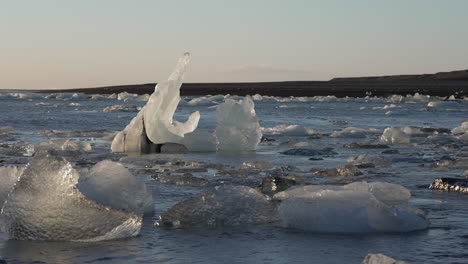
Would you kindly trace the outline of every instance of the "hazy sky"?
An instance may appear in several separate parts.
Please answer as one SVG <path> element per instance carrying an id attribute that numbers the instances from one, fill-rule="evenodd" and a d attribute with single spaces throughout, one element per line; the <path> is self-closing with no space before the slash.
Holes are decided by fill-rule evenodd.
<path id="1" fill-rule="evenodd" d="M 322 80 L 337 76 L 353 76 L 433 72 L 468 69 L 468 0 L 404 0 L 320 1 L 306 0 L 302 1 L 246 0 L 225 1 L 221 0 L 154 1 L 82 0 L 77 1 L 53 0 L 0 0 L 0 89 L 72 88 L 136 83 L 155 82 L 167 78 L 178 58 L 184 51 L 190 51 L 192 55 L 186 82 L 249 81 L 306 80 Z"/>

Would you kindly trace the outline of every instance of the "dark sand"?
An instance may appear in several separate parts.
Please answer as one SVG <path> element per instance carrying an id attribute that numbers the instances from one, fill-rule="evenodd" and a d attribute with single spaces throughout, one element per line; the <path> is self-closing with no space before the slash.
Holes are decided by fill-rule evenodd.
<path id="1" fill-rule="evenodd" d="M 181 95 L 186 96 L 195 96 L 225 94 L 238 95 L 242 96 L 256 94 L 274 96 L 322 96 L 333 95 L 339 97 L 364 97 L 368 95 L 377 96 L 386 96 L 394 94 L 403 95 L 412 94 L 416 93 L 435 96 L 447 96 L 454 95 L 459 98 L 468 96 L 468 70 L 451 72 L 431 74 L 370 77 L 342 78 L 336 78 L 329 81 L 298 81 L 274 82 L 230 83 L 184 83 L 181 88 Z M 51 92 L 77 92 L 91 94 L 108 94 L 125 92 L 139 94 L 150 94 L 154 91 L 155 83 L 143 84 L 112 86 L 92 88 L 88 88 L 53 90 L 43 90 L 38 92 L 50 93 Z"/>

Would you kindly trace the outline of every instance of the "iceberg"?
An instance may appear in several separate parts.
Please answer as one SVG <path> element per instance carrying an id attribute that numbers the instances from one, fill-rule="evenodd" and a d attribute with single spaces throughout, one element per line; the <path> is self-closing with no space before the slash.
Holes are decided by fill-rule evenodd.
<path id="1" fill-rule="evenodd" d="M 113 208 L 98 203 L 85 196 L 77 187 L 80 176 L 70 163 L 63 158 L 54 157 L 45 150 L 37 153 L 21 174 L 2 207 L 0 215 L 0 229 L 7 234 L 9 239 L 28 240 L 88 241 L 95 241 L 135 236 L 139 234 L 142 223 L 142 215 Z"/>
<path id="2" fill-rule="evenodd" d="M 216 113 L 218 120 L 218 124 L 215 131 L 215 134 L 218 140 L 218 151 L 255 151 L 256 147 L 261 140 L 262 134 L 258 119 L 255 112 L 254 103 L 250 96 L 247 96 L 243 99 L 238 101 L 228 98 L 223 103 L 218 106 Z"/>
<path id="3" fill-rule="evenodd" d="M 273 198 L 282 200 L 278 210 L 284 226 L 288 227 L 317 232 L 344 233 L 389 232 L 407 232 L 425 229 L 429 226 L 429 222 L 423 212 L 419 209 L 402 206 L 401 203 L 406 202 L 410 197 L 410 192 L 402 186 L 394 184 L 357 182 L 342 186 L 322 186 L 316 185 L 293 188 L 276 194 Z"/>
<path id="4" fill-rule="evenodd" d="M 190 59 L 189 53 L 185 53 L 179 60 L 173 72 L 167 81 L 161 82 L 156 85 L 155 90 L 149 98 L 147 103 L 125 129 L 117 134 L 112 143 L 111 148 L 113 152 L 151 152 L 151 144 L 176 143 L 183 144 L 183 138 L 185 134 L 194 131 L 197 127 L 200 116 L 198 111 L 191 114 L 186 122 L 184 123 L 173 120 L 173 116 L 180 101 L 180 87 L 182 83 L 186 67 Z"/>
<path id="5" fill-rule="evenodd" d="M 238 101 L 232 98 L 219 95 L 194 99 L 187 104 L 192 105 L 197 105 L 207 101 L 211 101 L 225 98 L 224 102 L 218 105 L 216 113 L 218 120 L 218 124 L 213 134 L 195 131 L 201 116 L 198 111 L 191 113 L 186 122 L 180 122 L 172 119 L 181 100 L 180 95 L 180 90 L 187 65 L 190 59 L 189 53 L 185 53 L 179 60 L 174 70 L 167 81 L 161 82 L 156 85 L 154 93 L 150 96 L 146 104 L 124 130 L 116 134 L 111 146 L 112 152 L 128 152 L 151 153 L 159 149 L 157 145 L 172 143 L 184 145 L 189 151 L 253 151 L 260 141 L 262 134 L 258 119 L 255 112 L 253 100 L 248 96 Z M 128 93 L 121 96 L 128 97 Z"/>

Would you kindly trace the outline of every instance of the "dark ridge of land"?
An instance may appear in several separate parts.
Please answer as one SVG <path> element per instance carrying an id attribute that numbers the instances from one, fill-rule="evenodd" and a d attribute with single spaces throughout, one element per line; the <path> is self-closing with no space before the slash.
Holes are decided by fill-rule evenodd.
<path id="1" fill-rule="evenodd" d="M 219 83 L 184 83 L 181 88 L 181 95 L 186 96 L 194 96 L 224 94 L 238 95 L 242 96 L 256 94 L 274 96 L 322 96 L 333 95 L 337 97 L 364 97 L 368 95 L 377 96 L 386 96 L 395 94 L 400 95 L 414 94 L 416 93 L 435 96 L 447 96 L 454 95 L 458 97 L 468 96 L 468 70 L 459 71 L 430 74 L 369 77 L 336 78 L 329 81 L 301 81 L 267 82 Z M 109 86 L 104 87 L 54 90 L 42 90 L 41 93 L 74 92 L 92 94 L 108 94 L 125 92 L 139 94 L 150 94 L 154 91 L 155 83 L 144 84 Z"/>
<path id="2" fill-rule="evenodd" d="M 344 82 L 342 81 L 351 82 L 374 81 L 435 81 L 468 81 L 468 70 L 459 70 L 461 71 L 440 72 L 433 74 L 404 75 L 377 76 L 371 77 L 355 77 L 335 78 L 330 81 L 337 82 Z"/>

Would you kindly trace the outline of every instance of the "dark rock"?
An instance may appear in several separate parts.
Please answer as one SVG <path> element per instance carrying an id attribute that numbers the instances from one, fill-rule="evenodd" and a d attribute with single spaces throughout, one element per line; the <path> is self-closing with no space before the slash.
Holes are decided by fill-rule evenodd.
<path id="1" fill-rule="evenodd" d="M 269 177 L 263 178 L 261 185 L 259 187 L 260 191 L 265 194 L 269 195 L 289 189 L 289 188 L 298 184 L 296 180 L 290 179 L 286 177 L 279 177 L 275 176 L 277 177 Z"/>
<path id="2" fill-rule="evenodd" d="M 352 144 L 347 144 L 343 146 L 346 148 L 352 148 L 369 149 L 384 149 L 389 148 L 389 146 L 384 144 L 378 144 L 360 143 L 350 143 Z"/>
<path id="3" fill-rule="evenodd" d="M 275 141 L 275 139 L 266 137 L 264 136 L 262 136 L 261 141 L 262 142 L 270 142 Z"/>
<path id="4" fill-rule="evenodd" d="M 468 194 L 468 179 L 456 178 L 437 178 L 429 187 L 429 189 L 457 192 L 464 193 Z"/>
<path id="5" fill-rule="evenodd" d="M 312 149 L 299 148 L 295 149 L 291 149 L 280 153 L 286 155 L 308 156 L 328 156 L 335 155 L 338 154 L 332 150 L 334 149 L 330 148 L 325 148 L 320 150 Z"/>
<path id="6" fill-rule="evenodd" d="M 316 161 L 324 160 L 322 159 L 324 158 L 315 157 L 311 157 L 313 158 L 309 158 L 309 160 Z"/>
<path id="7" fill-rule="evenodd" d="M 211 183 L 210 182 L 204 178 L 196 177 L 189 173 L 186 173 L 182 175 L 178 174 L 171 174 L 166 172 L 164 173 L 159 173 L 152 175 L 152 179 L 157 181 L 163 184 L 170 184 L 182 186 L 186 186 L 201 187 L 207 186 Z"/>
<path id="8" fill-rule="evenodd" d="M 397 154 L 400 152 L 396 149 L 390 149 L 388 150 L 383 151 L 380 153 L 385 154 Z"/>
<path id="9" fill-rule="evenodd" d="M 371 163 L 362 163 L 364 164 L 359 164 L 355 165 L 356 167 L 361 169 L 368 168 L 375 168 L 375 164 Z"/>

